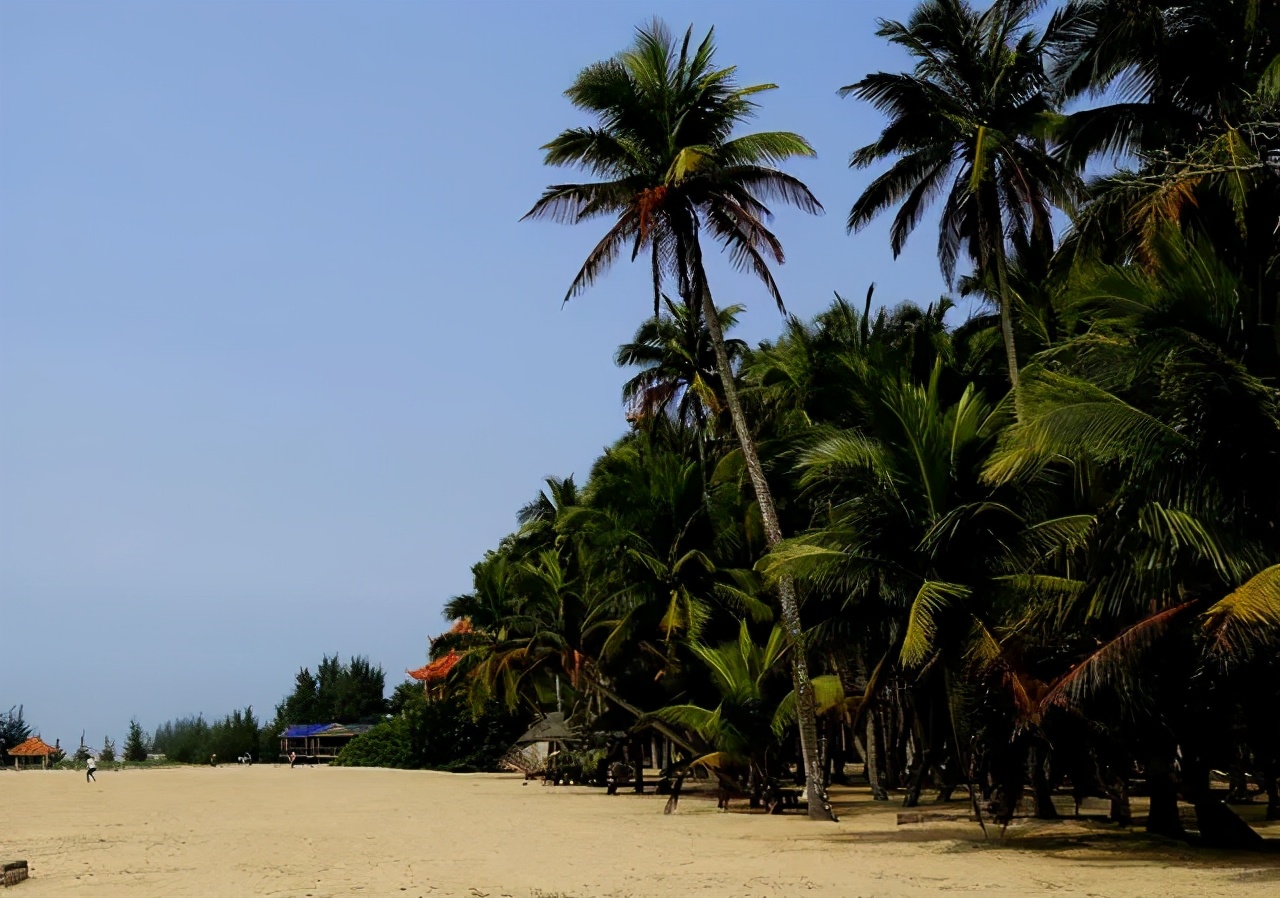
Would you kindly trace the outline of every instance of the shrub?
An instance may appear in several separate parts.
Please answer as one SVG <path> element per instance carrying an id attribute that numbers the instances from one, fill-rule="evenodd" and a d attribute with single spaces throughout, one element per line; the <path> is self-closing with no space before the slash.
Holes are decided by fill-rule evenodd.
<path id="1" fill-rule="evenodd" d="M 498 762 L 525 727 L 524 719 L 495 704 L 488 706 L 476 717 L 463 697 L 428 699 L 419 691 L 416 695 L 404 693 L 401 713 L 351 741 L 340 754 L 337 763 L 343 766 L 375 766 L 434 769 L 459 772 L 497 769 Z"/>

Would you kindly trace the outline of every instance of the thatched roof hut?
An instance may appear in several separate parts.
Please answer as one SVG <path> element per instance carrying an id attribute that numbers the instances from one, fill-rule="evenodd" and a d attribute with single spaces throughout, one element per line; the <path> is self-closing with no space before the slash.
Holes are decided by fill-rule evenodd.
<path id="1" fill-rule="evenodd" d="M 564 716 L 561 712 L 551 712 L 541 720 L 535 723 L 517 740 L 517 744 L 525 744 L 541 742 L 575 743 L 583 741 L 581 736 L 573 731 L 566 723 Z"/>
<path id="2" fill-rule="evenodd" d="M 8 757 L 13 758 L 15 770 L 28 766 L 34 766 L 38 762 L 42 768 L 47 768 L 50 763 L 50 758 L 61 753 L 61 749 L 55 746 L 50 746 L 37 736 L 32 736 L 23 742 L 7 750 Z"/>

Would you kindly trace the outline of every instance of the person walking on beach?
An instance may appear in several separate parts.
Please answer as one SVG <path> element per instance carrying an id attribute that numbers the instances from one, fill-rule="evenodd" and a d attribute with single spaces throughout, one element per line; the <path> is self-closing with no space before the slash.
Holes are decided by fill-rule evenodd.
<path id="1" fill-rule="evenodd" d="M 87 758 L 86 775 L 86 782 L 96 782 L 95 772 L 96 768 L 96 760 L 91 756 Z"/>
<path id="2" fill-rule="evenodd" d="M 296 760 L 296 753 L 291 750 L 288 755 L 291 769 L 295 766 Z"/>

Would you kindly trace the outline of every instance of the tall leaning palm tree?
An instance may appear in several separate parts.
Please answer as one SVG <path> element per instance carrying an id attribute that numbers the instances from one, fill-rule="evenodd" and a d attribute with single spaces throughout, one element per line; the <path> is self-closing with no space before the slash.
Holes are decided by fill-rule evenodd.
<path id="1" fill-rule="evenodd" d="M 1047 153 L 1044 136 L 1056 117 L 1044 62 L 1044 39 L 1027 23 L 1038 0 L 998 0 L 980 13 L 965 0 L 922 0 L 906 23 L 880 20 L 877 34 L 906 49 L 918 61 L 912 73 L 875 73 L 839 91 L 869 102 L 891 119 L 877 140 L 852 154 L 850 167 L 864 168 L 890 157 L 899 157 L 889 170 L 873 180 L 852 206 L 847 225 L 855 233 L 888 207 L 899 206 L 891 228 L 891 246 L 896 257 L 928 205 L 944 194 L 937 254 L 945 277 L 952 281 L 960 252 L 969 255 L 979 275 L 996 285 L 1010 383 L 1016 386 L 1018 369 L 1013 320 L 1014 300 L 1006 279 L 1006 238 L 1051 240 L 1051 207 L 1067 207 L 1075 193 L 1075 179 L 1066 167 Z"/>
<path id="2" fill-rule="evenodd" d="M 546 164 L 582 167 L 599 180 L 550 186 L 526 216 L 576 224 L 603 216 L 613 223 L 579 269 L 565 300 L 585 291 L 626 249 L 634 260 L 643 256 L 651 264 L 655 318 L 659 314 L 662 285 L 673 280 L 684 305 L 700 311 L 712 341 L 721 385 L 759 505 L 769 545 L 781 542 L 782 532 L 770 490 L 734 385 L 734 374 L 707 279 L 702 246 L 703 234 L 724 246 L 733 265 L 758 277 L 782 309 L 782 299 L 769 267 L 784 260 L 782 244 L 769 228 L 770 202 L 785 203 L 818 214 L 822 206 L 803 183 L 774 166 L 793 157 L 815 155 L 811 146 L 799 135 L 788 132 L 758 132 L 734 136 L 735 130 L 755 115 L 754 95 L 776 88 L 771 84 L 739 87 L 734 68 L 715 66 L 713 32 L 693 46 L 691 28 L 677 41 L 663 23 L 656 21 L 638 30 L 632 46 L 611 59 L 585 67 L 566 93 L 574 105 L 595 118 L 595 126 L 568 128 L 544 147 Z M 812 689 L 803 651 L 792 652 L 801 744 L 806 766 L 811 817 L 831 816 L 822 792 Z M 780 611 L 789 636 L 798 647 L 803 639 L 794 586 L 788 578 L 779 585 Z"/>

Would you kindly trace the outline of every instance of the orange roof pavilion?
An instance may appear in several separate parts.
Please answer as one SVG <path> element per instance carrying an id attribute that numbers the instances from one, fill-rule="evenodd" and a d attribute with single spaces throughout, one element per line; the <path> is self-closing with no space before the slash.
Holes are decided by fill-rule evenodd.
<path id="1" fill-rule="evenodd" d="M 33 757 L 48 756 L 56 753 L 60 750 L 49 745 L 37 736 L 33 736 L 6 752 L 11 756 Z"/>
<path id="2" fill-rule="evenodd" d="M 407 671 L 408 676 L 429 685 L 444 680 L 461 657 L 455 650 L 450 650 L 446 655 L 433 661 L 422 667 Z"/>
<path id="3" fill-rule="evenodd" d="M 41 767 L 47 766 L 50 756 L 57 754 L 62 750 L 54 746 L 50 746 L 37 736 L 32 736 L 23 742 L 7 750 L 7 755 L 13 758 L 15 770 L 21 765 L 19 759 L 27 759 L 28 764 L 33 763 L 35 758 L 40 758 Z"/>
<path id="4" fill-rule="evenodd" d="M 430 662 L 422 667 L 406 671 L 409 677 L 424 683 L 426 687 L 442 682 L 462 656 L 455 650 L 451 649 L 447 654 Z M 471 632 L 470 621 L 464 618 L 455 623 L 449 632 L 453 634 L 464 635 Z"/>

